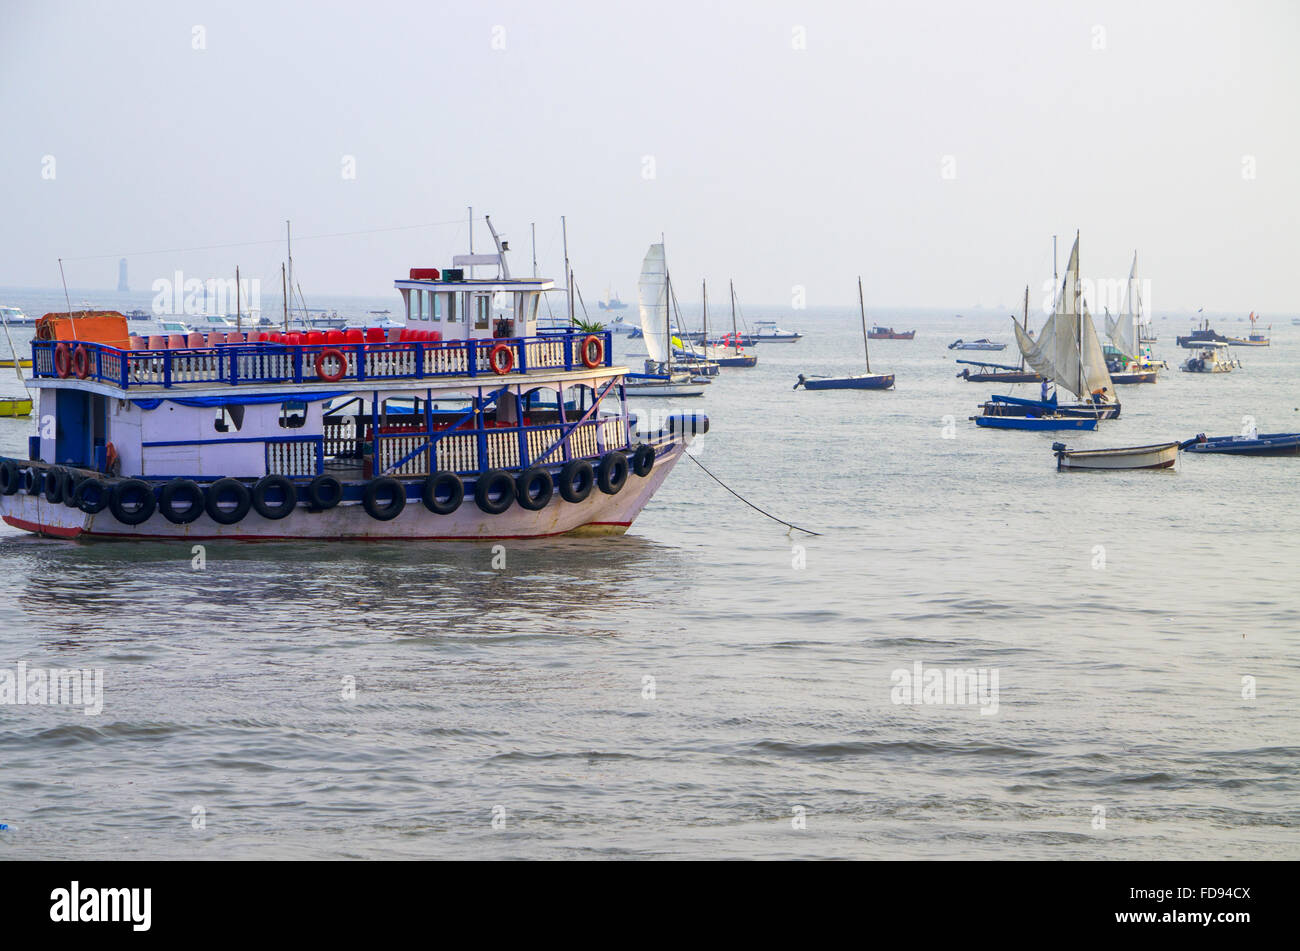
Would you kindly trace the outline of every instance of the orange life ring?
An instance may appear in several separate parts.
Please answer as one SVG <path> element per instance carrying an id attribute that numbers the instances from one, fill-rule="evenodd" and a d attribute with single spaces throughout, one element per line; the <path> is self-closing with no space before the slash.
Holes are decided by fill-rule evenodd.
<path id="1" fill-rule="evenodd" d="M 582 363 L 589 369 L 593 369 L 597 367 L 603 362 L 604 352 L 603 340 L 594 335 L 589 335 L 582 341 L 580 350 Z"/>
<path id="2" fill-rule="evenodd" d="M 66 342 L 59 342 L 56 347 L 54 357 L 55 368 L 57 375 L 61 378 L 66 378 L 71 371 L 72 361 L 71 351 Z"/>
<path id="3" fill-rule="evenodd" d="M 514 367 L 514 356 L 512 348 L 503 343 L 498 343 L 489 351 L 488 361 L 494 373 L 498 375 L 508 374 Z"/>
<path id="4" fill-rule="evenodd" d="M 90 369 L 90 356 L 89 352 L 84 344 L 79 344 L 72 355 L 72 369 L 78 379 L 84 379 L 88 376 Z"/>
<path id="5" fill-rule="evenodd" d="M 327 348 L 318 355 L 315 361 L 315 370 L 318 377 L 322 380 L 328 382 L 336 382 L 340 380 L 346 375 L 349 365 L 346 355 L 340 350 L 336 348 Z M 337 372 L 327 373 L 324 368 L 324 361 L 327 356 L 334 356 L 338 362 Z"/>

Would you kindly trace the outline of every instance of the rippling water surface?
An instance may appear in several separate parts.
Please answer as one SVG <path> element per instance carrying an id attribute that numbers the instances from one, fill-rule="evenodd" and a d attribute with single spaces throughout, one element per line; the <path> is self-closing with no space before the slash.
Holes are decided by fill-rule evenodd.
<path id="1" fill-rule="evenodd" d="M 104 710 L 95 717 L 71 707 L 0 707 L 0 857 L 409 857 L 1300 858 L 1300 682 L 1296 460 L 1181 457 L 1176 472 L 1057 474 L 1047 434 L 983 432 L 966 420 L 989 387 L 956 380 L 947 343 L 956 336 L 1009 335 L 1001 322 L 922 313 L 883 320 L 919 326 L 916 341 L 876 343 L 873 368 L 898 373 L 896 393 L 791 393 L 795 373 L 851 370 L 861 343 L 855 312 L 811 310 L 794 322 L 809 335 L 797 345 L 761 344 L 759 368 L 731 371 L 703 398 L 674 407 L 708 412 L 714 428 L 697 446 L 699 460 L 751 501 L 822 535 L 795 534 L 747 509 L 685 459 L 625 538 L 511 543 L 500 571 L 488 544 L 209 544 L 201 571 L 186 544 L 48 542 L 0 527 L 0 666 L 103 668 Z M 1246 414 L 1264 431 L 1300 430 L 1299 328 L 1274 327 L 1275 347 L 1239 350 L 1245 369 L 1220 377 L 1168 372 L 1157 386 L 1123 388 L 1123 418 L 1069 440 L 1079 446 L 1128 445 L 1239 431 Z M 982 715 L 978 704 L 894 704 L 891 672 L 986 667 L 998 675 L 997 712 Z M 0 452 L 23 453 L 30 421 L 0 420 Z M 1157 321 L 1158 352 L 1175 364 L 1183 321 Z"/>

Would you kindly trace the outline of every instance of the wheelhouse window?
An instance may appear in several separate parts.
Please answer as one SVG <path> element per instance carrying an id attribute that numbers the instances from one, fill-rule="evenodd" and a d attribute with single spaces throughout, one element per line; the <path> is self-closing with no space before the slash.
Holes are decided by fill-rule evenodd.
<path id="1" fill-rule="evenodd" d="M 446 305 L 446 299 L 448 295 L 439 293 L 430 292 L 430 311 L 427 317 L 430 320 L 440 322 L 445 319 Z"/>
<path id="2" fill-rule="evenodd" d="M 445 318 L 448 323 L 457 322 L 460 318 L 457 308 L 457 299 L 459 295 L 452 293 L 439 294 L 445 303 L 446 314 Z"/>
<path id="3" fill-rule="evenodd" d="M 306 423 L 307 403 L 297 401 L 291 401 L 281 404 L 279 416 L 279 424 L 281 428 L 296 429 L 304 427 Z"/>
<path id="4" fill-rule="evenodd" d="M 475 329 L 484 330 L 488 328 L 490 324 L 491 314 L 491 299 L 489 295 L 483 294 L 476 294 L 474 297 L 474 325 Z"/>

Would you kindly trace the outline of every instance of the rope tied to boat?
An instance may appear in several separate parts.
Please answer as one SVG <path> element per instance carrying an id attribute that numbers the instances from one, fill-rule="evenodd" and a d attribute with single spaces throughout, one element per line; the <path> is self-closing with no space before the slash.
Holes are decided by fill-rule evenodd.
<path id="1" fill-rule="evenodd" d="M 814 536 L 821 537 L 821 533 L 806 529 L 782 519 L 768 512 L 746 499 L 727 485 L 692 455 L 688 451 L 686 455 L 706 474 L 735 497 L 764 516 L 790 528 Z"/>

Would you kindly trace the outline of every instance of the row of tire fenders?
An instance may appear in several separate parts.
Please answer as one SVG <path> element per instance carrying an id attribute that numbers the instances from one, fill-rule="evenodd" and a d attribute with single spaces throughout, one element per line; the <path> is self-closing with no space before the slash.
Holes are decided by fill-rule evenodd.
<path id="1" fill-rule="evenodd" d="M 216 523 L 231 526 L 253 511 L 269 521 L 289 516 L 301 502 L 299 487 L 287 476 L 269 474 L 250 485 L 233 478 L 220 478 L 206 487 L 191 479 L 172 479 L 158 487 L 142 479 L 107 480 L 79 476 L 61 465 L 42 470 L 7 458 L 0 463 L 0 494 L 42 495 L 50 504 L 63 504 L 93 515 L 107 508 L 118 521 L 131 527 L 145 522 L 157 511 L 174 524 L 189 524 L 205 513 Z M 630 475 L 647 478 L 656 462 L 653 447 L 641 443 L 629 457 L 624 451 L 608 451 L 596 465 L 585 459 L 570 460 L 555 477 L 544 467 L 532 467 L 515 475 L 503 469 L 492 469 L 474 478 L 473 499 L 482 512 L 496 516 L 515 504 L 533 512 L 547 507 L 556 492 L 568 503 L 582 503 L 595 489 L 612 496 L 623 490 Z M 393 476 L 380 476 L 366 481 L 360 501 L 367 514 L 379 521 L 391 520 L 401 513 L 407 504 L 407 484 Z M 421 503 L 434 515 L 450 515 L 462 506 L 466 493 L 464 481 L 455 472 L 438 471 L 421 480 Z M 319 475 L 300 490 L 309 511 L 328 511 L 344 500 L 344 485 L 333 476 Z"/>

